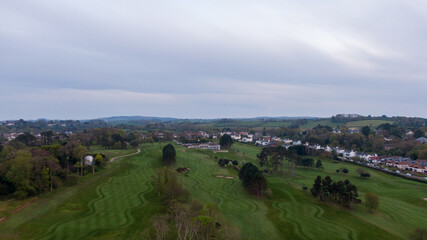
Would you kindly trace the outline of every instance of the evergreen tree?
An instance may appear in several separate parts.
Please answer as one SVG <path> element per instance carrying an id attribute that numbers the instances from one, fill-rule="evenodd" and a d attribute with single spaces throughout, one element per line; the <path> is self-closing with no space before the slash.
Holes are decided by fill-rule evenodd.
<path id="1" fill-rule="evenodd" d="M 167 144 L 163 149 L 162 154 L 163 152 L 163 161 L 165 164 L 169 166 L 174 164 L 176 160 L 176 152 L 174 146 L 171 144 Z"/>

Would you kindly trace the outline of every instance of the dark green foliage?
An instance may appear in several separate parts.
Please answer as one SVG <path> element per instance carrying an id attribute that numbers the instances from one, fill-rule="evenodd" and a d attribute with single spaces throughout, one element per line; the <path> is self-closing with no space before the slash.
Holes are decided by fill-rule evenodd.
<path id="1" fill-rule="evenodd" d="M 230 135 L 226 134 L 222 135 L 219 142 L 222 149 L 230 149 L 230 148 L 233 143 L 233 141 Z"/>
<path id="2" fill-rule="evenodd" d="M 377 209 L 379 205 L 379 200 L 378 196 L 371 192 L 368 192 L 365 196 L 365 206 L 368 210 L 369 212 L 373 213 L 375 209 Z"/>
<path id="3" fill-rule="evenodd" d="M 166 167 L 158 170 L 156 176 L 156 190 L 161 198 L 163 206 L 168 206 L 170 203 L 175 201 L 180 202 L 187 202 L 189 197 L 188 191 L 183 188 L 181 184 L 178 183 L 177 172 L 171 170 Z"/>
<path id="4" fill-rule="evenodd" d="M 370 177 L 370 173 L 366 171 L 366 170 L 362 168 L 359 168 L 356 170 L 359 175 L 364 178 L 366 178 Z"/>
<path id="5" fill-rule="evenodd" d="M 293 154 L 300 155 L 308 155 L 307 152 L 306 146 L 302 145 L 296 145 L 289 147 L 287 151 L 291 153 L 286 154 L 289 155 Z"/>
<path id="6" fill-rule="evenodd" d="M 424 136 L 426 136 L 424 132 L 422 130 L 418 129 L 414 132 L 414 136 L 413 134 L 414 138 L 426 137 Z"/>
<path id="7" fill-rule="evenodd" d="M 414 240 L 427 240 L 427 231 L 426 229 L 422 229 L 419 228 L 415 229 L 413 233 L 411 235 L 411 239 Z"/>
<path id="8" fill-rule="evenodd" d="M 308 167 L 314 167 L 314 160 L 311 158 L 301 158 L 303 159 L 298 158 L 296 161 L 296 165 L 299 166 L 310 168 Z"/>
<path id="9" fill-rule="evenodd" d="M 318 168 L 323 168 L 323 166 L 321 160 L 317 160 L 316 165 L 315 167 Z"/>
<path id="10" fill-rule="evenodd" d="M 349 172 L 347 168 L 343 168 L 342 171 L 344 174 L 348 174 Z"/>
<path id="11" fill-rule="evenodd" d="M 95 142 L 105 147 L 105 148 L 122 149 L 126 148 L 125 134 L 126 133 L 122 130 L 111 128 L 99 128 L 97 129 L 93 129 L 92 134 L 92 136 Z"/>
<path id="12" fill-rule="evenodd" d="M 318 196 L 320 200 L 326 202 L 333 202 L 341 205 L 347 207 L 351 207 L 352 203 L 361 203 L 360 199 L 356 198 L 358 197 L 357 187 L 351 183 L 347 180 L 343 181 L 333 182 L 331 178 L 327 175 L 323 181 L 320 175 L 315 180 L 312 188 L 311 189 L 312 194 L 316 199 Z"/>
<path id="13" fill-rule="evenodd" d="M 370 127 L 369 126 L 366 126 L 362 127 L 361 131 L 363 135 L 366 135 L 364 136 L 368 137 L 371 131 Z"/>
<path id="14" fill-rule="evenodd" d="M 259 161 L 259 165 L 263 168 L 265 172 L 270 173 L 270 169 L 272 170 L 273 174 L 277 174 L 279 173 L 283 175 L 284 173 L 284 165 L 285 155 L 290 154 L 292 152 L 288 152 L 285 147 L 280 146 L 276 146 L 278 147 L 264 147 L 261 152 L 257 155 L 257 157 Z"/>
<path id="15" fill-rule="evenodd" d="M 233 164 L 235 163 L 233 162 L 237 160 L 232 161 L 234 160 L 224 159 L 222 159 L 222 158 L 218 160 L 218 165 L 223 166 L 221 167 L 227 166 L 231 163 L 234 165 L 238 165 L 238 162 L 237 164 Z"/>
<path id="16" fill-rule="evenodd" d="M 167 165 L 169 166 L 174 164 L 176 160 L 176 152 L 174 146 L 171 144 L 167 144 L 164 148 L 163 146 L 162 156 L 163 162 Z"/>
<path id="17" fill-rule="evenodd" d="M 267 187 L 267 183 L 265 178 L 262 173 L 256 166 L 251 163 L 246 163 L 242 168 L 239 173 L 239 178 L 242 180 L 244 188 L 259 198 L 259 197 L 263 196 L 264 193 Z"/>
<path id="18" fill-rule="evenodd" d="M 36 143 L 36 137 L 29 133 L 25 133 L 16 137 L 15 141 L 21 142 L 27 146 L 34 146 Z"/>

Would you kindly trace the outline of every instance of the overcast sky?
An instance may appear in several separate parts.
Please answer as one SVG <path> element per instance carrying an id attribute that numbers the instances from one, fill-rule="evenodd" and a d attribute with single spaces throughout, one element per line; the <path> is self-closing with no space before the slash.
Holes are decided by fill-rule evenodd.
<path id="1" fill-rule="evenodd" d="M 45 118 L 54 119 L 84 119 L 122 115 L 166 116 L 184 118 L 242 117 L 271 116 L 330 116 L 340 113 L 357 113 L 366 115 L 413 116 L 427 117 L 427 0 L 398 1 L 351 0 L 322 1 L 314 0 L 276 1 L 226 0 L 204 1 L 84 0 L 64 0 L 20 1 L 0 0 L 0 120 Z"/>

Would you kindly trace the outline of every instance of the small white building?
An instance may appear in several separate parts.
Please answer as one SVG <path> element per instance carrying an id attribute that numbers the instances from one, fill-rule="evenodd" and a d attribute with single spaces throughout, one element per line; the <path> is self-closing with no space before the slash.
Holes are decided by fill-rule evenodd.
<path id="1" fill-rule="evenodd" d="M 90 155 L 87 155 L 84 159 L 84 163 L 85 165 L 89 165 L 89 166 L 93 164 L 94 160 L 94 157 Z"/>

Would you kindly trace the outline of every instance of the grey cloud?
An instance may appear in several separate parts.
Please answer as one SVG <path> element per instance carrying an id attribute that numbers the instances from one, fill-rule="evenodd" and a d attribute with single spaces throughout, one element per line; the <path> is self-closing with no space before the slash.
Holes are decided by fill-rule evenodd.
<path id="1" fill-rule="evenodd" d="M 68 89 L 78 98 L 77 92 L 90 91 L 94 94 L 103 93 L 116 90 L 121 94 L 160 94 L 188 99 L 173 108 L 138 98 L 139 103 L 109 103 L 111 108 L 102 107 L 100 103 L 92 99 L 87 105 L 97 114 L 104 116 L 118 114 L 135 114 L 206 117 L 265 115 L 304 115 L 327 116 L 340 112 L 426 116 L 420 109 L 425 108 L 422 96 L 427 88 L 427 32 L 423 23 L 427 22 L 427 4 L 422 1 L 403 2 L 399 1 L 285 1 L 128 1 L 1 1 L 0 48 L 0 81 L 3 88 L 0 92 L 3 100 L 20 96 L 20 102 L 0 103 L 1 118 L 48 117 L 53 114 L 42 108 L 51 105 L 48 101 L 36 103 L 25 97 L 27 93 L 45 95 L 50 99 L 60 97 L 54 93 Z M 73 107 L 67 114 L 72 118 L 83 118 L 86 112 L 77 101 L 66 104 Z M 222 97 L 228 100 L 227 106 L 216 106 Z M 60 106 L 55 106 L 60 116 Z M 287 93 L 289 86 L 294 90 Z"/>

